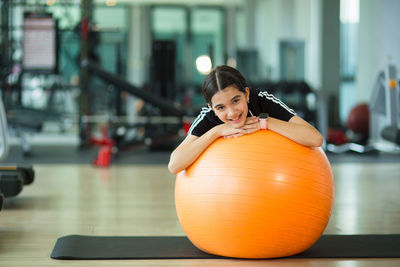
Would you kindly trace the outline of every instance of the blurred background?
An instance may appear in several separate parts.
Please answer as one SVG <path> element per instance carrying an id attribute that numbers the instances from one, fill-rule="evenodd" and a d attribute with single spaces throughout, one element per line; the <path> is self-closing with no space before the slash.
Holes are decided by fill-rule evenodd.
<path id="1" fill-rule="evenodd" d="M 90 162 L 101 166 L 110 164 L 110 157 L 123 156 L 122 151 L 170 151 L 180 142 L 204 103 L 201 91 L 203 79 L 213 66 L 225 64 L 238 68 L 245 76 L 252 88 L 266 90 L 280 98 L 321 131 L 325 137 L 324 150 L 334 154 L 353 152 L 361 154 L 372 152 L 399 154 L 399 93 L 397 68 L 400 64 L 400 15 L 400 1 L 394 0 L 204 0 L 200 1 L 160 0 L 2 0 L 0 6 L 0 92 L 6 113 L 11 150 L 7 161 L 50 162 L 55 161 Z M 157 161 L 156 156 L 147 160 Z"/>

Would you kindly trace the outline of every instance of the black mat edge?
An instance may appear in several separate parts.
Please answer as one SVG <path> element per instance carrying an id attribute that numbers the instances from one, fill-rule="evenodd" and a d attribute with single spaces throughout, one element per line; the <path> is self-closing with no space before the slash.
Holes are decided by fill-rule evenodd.
<path id="1" fill-rule="evenodd" d="M 74 235 L 69 235 L 58 238 L 50 257 L 54 259 L 73 260 L 121 260 L 166 259 L 224 259 L 222 257 L 205 253 L 196 248 L 186 236 L 96 236 Z M 377 234 L 371 235 L 323 235 L 311 248 L 300 254 L 288 257 L 289 258 L 400 258 L 400 234 L 383 235 Z M 133 255 L 132 250 L 139 251 L 139 255 Z M 88 250 L 84 251 L 85 245 Z M 133 246 L 125 246 L 128 244 Z"/>

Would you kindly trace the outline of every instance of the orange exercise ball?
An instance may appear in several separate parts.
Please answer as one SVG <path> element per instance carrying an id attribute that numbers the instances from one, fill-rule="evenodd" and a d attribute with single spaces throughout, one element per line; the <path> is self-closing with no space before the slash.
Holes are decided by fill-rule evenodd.
<path id="1" fill-rule="evenodd" d="M 210 145 L 191 166 L 177 175 L 175 190 L 175 198 L 177 214 L 184 231 L 193 244 L 204 252 L 228 257 L 247 258 L 272 258 L 289 256 L 303 252 L 317 241 L 326 227 L 331 213 L 334 196 L 334 183 L 329 161 L 321 148 L 309 148 L 298 144 L 270 130 L 262 130 L 255 133 L 235 138 L 220 138 Z"/>

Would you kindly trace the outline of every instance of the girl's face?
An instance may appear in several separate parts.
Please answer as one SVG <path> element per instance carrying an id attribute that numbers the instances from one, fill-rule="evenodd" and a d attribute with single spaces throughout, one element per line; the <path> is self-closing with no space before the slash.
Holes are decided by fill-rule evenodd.
<path id="1" fill-rule="evenodd" d="M 246 93 L 242 92 L 234 86 L 229 86 L 218 92 L 211 98 L 211 107 L 218 118 L 225 123 L 229 124 L 233 127 L 238 128 L 244 125 L 246 120 L 248 111 L 248 107 L 247 103 L 249 99 L 249 88 L 245 87 Z"/>

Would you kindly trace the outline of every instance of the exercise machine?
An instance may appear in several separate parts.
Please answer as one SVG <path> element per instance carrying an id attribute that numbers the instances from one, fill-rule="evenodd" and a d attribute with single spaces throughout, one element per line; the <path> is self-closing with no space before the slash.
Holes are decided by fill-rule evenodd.
<path id="1" fill-rule="evenodd" d="M 370 103 L 371 119 L 370 117 L 371 133 L 370 143 L 378 150 L 384 152 L 400 152 L 400 138 L 399 117 L 400 117 L 399 110 L 400 95 L 399 90 L 397 73 L 397 69 L 395 65 L 389 63 L 387 69 L 379 73 L 371 96 Z"/>
<path id="2" fill-rule="evenodd" d="M 8 165 L 10 166 L 0 165 L 0 204 L 2 204 L 4 198 L 11 197 L 18 195 L 22 190 L 24 185 L 31 184 L 34 180 L 34 171 L 32 166 L 28 166 Z M 3 104 L 1 97 L 0 100 L 0 158 L 0 162 L 4 160 L 8 153 L 8 136 L 7 138 L 8 130 L 7 121 Z"/>
<path id="3" fill-rule="evenodd" d="M 327 144 L 326 148 L 328 152 L 339 153 L 347 152 L 349 151 L 361 153 L 374 152 L 381 152 L 396 153 L 400 152 L 400 130 L 399 125 L 400 111 L 399 106 L 400 98 L 397 73 L 397 69 L 395 65 L 389 63 L 387 69 L 380 71 L 377 76 L 372 92 L 368 107 L 369 110 L 368 115 L 369 130 L 367 138 L 369 139 L 364 142 L 356 142 L 348 141 L 343 144 Z M 357 119 L 365 120 L 366 113 L 364 112 L 363 116 Z M 361 124 L 361 122 L 357 120 L 357 124 Z"/>
<path id="4" fill-rule="evenodd" d="M 95 160 L 95 164 L 104 166 L 108 165 L 111 152 L 115 154 L 122 150 L 124 150 L 128 147 L 141 147 L 145 146 L 151 149 L 170 149 L 175 144 L 176 140 L 181 138 L 182 132 L 187 122 L 186 110 L 174 102 L 167 98 L 155 95 L 145 90 L 141 90 L 130 83 L 120 76 L 110 72 L 102 68 L 96 63 L 91 60 L 85 63 L 91 76 L 99 78 L 106 83 L 113 86 L 119 92 L 123 91 L 140 99 L 147 105 L 149 105 L 153 108 L 147 109 L 141 114 L 135 117 L 135 121 L 131 122 L 125 117 L 109 115 L 110 116 L 81 116 L 81 129 L 86 128 L 93 123 L 106 123 L 108 127 L 107 131 L 103 129 L 102 132 L 103 137 L 99 139 L 90 138 L 92 144 L 96 144 L 101 146 L 97 160 Z M 128 141 L 123 137 L 132 129 L 142 130 L 144 135 L 139 138 Z M 100 156 L 104 151 L 105 157 Z M 104 164 L 99 162 L 105 162 Z"/>
<path id="5" fill-rule="evenodd" d="M 4 110 L 2 102 L 0 97 L 0 125 L 1 129 L 0 134 L 0 161 L 3 160 L 4 157 L 7 152 L 8 148 L 5 144 L 6 144 L 7 138 L 6 132 L 5 132 L 7 129 L 6 118 L 4 112 L 1 112 Z M 4 194 L 2 192 L 0 187 L 0 210 L 2 209 L 3 205 L 4 198 Z"/>

